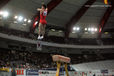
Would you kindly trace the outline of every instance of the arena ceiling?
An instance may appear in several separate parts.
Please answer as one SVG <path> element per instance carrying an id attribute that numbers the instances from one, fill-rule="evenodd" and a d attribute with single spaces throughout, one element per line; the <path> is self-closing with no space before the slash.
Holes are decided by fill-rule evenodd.
<path id="1" fill-rule="evenodd" d="M 6 27 L 14 29 L 23 31 L 30 32 L 30 29 L 33 24 L 32 22 L 27 24 L 28 25 L 23 25 L 23 23 L 14 23 L 14 16 L 20 16 L 18 15 L 25 17 L 23 18 L 31 19 L 29 20 L 34 21 L 34 16 L 37 15 L 37 8 L 41 7 L 42 1 L 44 1 L 44 3 L 48 5 L 49 4 L 49 3 L 53 2 L 53 4 L 52 4 L 49 5 L 51 8 L 51 6 L 55 7 L 49 12 L 49 13 L 47 17 L 48 24 L 47 27 L 48 32 L 48 36 L 52 36 L 69 37 L 76 38 L 81 36 L 83 38 L 96 38 L 99 36 L 99 32 L 98 32 L 100 27 L 99 27 L 102 22 L 103 21 L 107 22 L 103 24 L 103 30 L 104 32 L 102 34 L 103 37 L 108 37 L 110 38 L 112 34 L 113 36 L 114 30 L 114 25 L 113 27 L 114 21 L 114 10 L 112 10 L 109 8 L 113 8 L 113 6 L 111 7 L 104 7 L 104 3 L 103 0 L 68 0 L 33 0 L 10 0 L 5 4 L 4 5 L 1 10 L 7 10 L 10 14 L 10 16 L 7 21 L 6 19 L 5 22 L 9 25 L 3 24 L 4 20 L 1 19 L 0 22 L 1 25 L 0 26 L 6 26 Z M 85 32 L 85 28 L 97 28 L 97 32 L 91 33 L 90 33 L 86 31 Z M 80 31 L 72 32 L 72 28 L 75 26 L 80 28 Z M 109 14 L 109 16 L 107 17 L 103 17 L 107 14 Z M 38 30 L 36 28 L 35 32 L 36 34 Z M 93 7 L 87 6 L 89 5 L 93 5 Z M 57 6 L 53 6 L 53 5 L 55 3 L 56 5 Z M 52 27 L 50 30 L 48 27 Z M 55 2 L 57 1 L 59 1 L 59 3 Z M 107 18 L 108 20 L 104 19 Z M 99 6 L 94 6 L 97 5 Z M 4 1 L 6 0 L 2 0 Z M 110 10 L 106 10 L 108 9 Z M 69 36 L 66 36 L 67 35 Z"/>

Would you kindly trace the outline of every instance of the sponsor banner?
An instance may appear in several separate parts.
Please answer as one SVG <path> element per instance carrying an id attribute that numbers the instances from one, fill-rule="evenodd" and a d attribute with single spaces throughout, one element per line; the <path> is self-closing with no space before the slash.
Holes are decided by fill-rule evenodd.
<path id="1" fill-rule="evenodd" d="M 38 75 L 38 70 L 26 70 L 26 76 L 38 76 L 39 74 Z"/>
<path id="2" fill-rule="evenodd" d="M 17 76 L 25 76 L 25 71 L 27 70 L 21 69 L 16 69 L 16 72 Z"/>
<path id="3" fill-rule="evenodd" d="M 11 76 L 11 69 L 7 68 L 0 68 L 0 76 Z"/>
<path id="4" fill-rule="evenodd" d="M 11 76 L 11 72 L 0 72 L 0 76 Z"/>
<path id="5" fill-rule="evenodd" d="M 60 72 L 59 76 L 64 76 L 65 74 L 64 70 L 63 72 Z"/>
<path id="6" fill-rule="evenodd" d="M 56 71 L 52 71 L 44 70 L 39 70 L 39 76 L 55 76 L 56 75 Z"/>
<path id="7" fill-rule="evenodd" d="M 108 73 L 108 70 L 101 70 L 101 73 Z"/>
<path id="8" fill-rule="evenodd" d="M 44 70 L 39 70 L 39 76 L 55 76 L 56 75 L 56 71 Z M 66 76 L 66 72 L 64 71 L 60 71 L 60 72 L 59 76 Z M 69 72 L 69 75 L 72 76 L 76 76 L 74 70 L 73 72 Z M 78 76 L 78 75 L 77 74 L 77 76 Z"/>
<path id="9" fill-rule="evenodd" d="M 7 72 L 9 72 L 9 68 L 0 68 L 0 71 Z"/>

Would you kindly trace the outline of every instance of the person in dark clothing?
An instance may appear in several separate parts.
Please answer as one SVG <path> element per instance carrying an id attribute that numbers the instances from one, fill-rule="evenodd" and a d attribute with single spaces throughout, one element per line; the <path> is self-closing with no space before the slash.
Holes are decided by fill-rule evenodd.
<path id="1" fill-rule="evenodd" d="M 16 76 L 16 71 L 13 63 L 12 71 L 12 75 L 10 76 Z"/>

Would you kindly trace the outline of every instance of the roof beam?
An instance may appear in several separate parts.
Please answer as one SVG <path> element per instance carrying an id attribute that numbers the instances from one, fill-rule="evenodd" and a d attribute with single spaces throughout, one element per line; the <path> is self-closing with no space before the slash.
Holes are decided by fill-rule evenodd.
<path id="1" fill-rule="evenodd" d="M 85 13 L 85 12 L 90 8 L 85 6 L 87 5 L 91 6 L 96 0 L 89 0 L 78 10 L 79 11 L 75 13 L 75 14 L 69 21 L 65 26 L 66 28 L 65 34 L 65 38 L 68 38 L 73 26 L 76 24 Z"/>
<path id="2" fill-rule="evenodd" d="M 48 10 L 48 14 L 58 5 L 64 0 L 52 0 L 47 4 Z M 39 17 L 40 13 L 38 12 L 33 18 L 34 20 L 31 26 L 33 27 L 30 27 L 30 32 L 32 32 L 33 33 L 37 25 L 35 25 L 35 22 L 38 21 L 39 23 Z"/>
<path id="3" fill-rule="evenodd" d="M 10 0 L 0 0 L 0 9 L 7 4 Z"/>
<path id="4" fill-rule="evenodd" d="M 99 31 L 98 38 L 101 38 L 101 36 L 103 32 L 105 26 L 112 12 L 114 8 L 114 3 L 113 0 L 111 5 L 113 6 L 107 8 L 106 12 L 105 12 L 103 17 L 101 19 L 99 25 Z"/>
<path id="5" fill-rule="evenodd" d="M 58 5 L 63 1 L 61 0 L 52 0 L 51 2 L 47 4 L 48 10 L 48 14 Z"/>

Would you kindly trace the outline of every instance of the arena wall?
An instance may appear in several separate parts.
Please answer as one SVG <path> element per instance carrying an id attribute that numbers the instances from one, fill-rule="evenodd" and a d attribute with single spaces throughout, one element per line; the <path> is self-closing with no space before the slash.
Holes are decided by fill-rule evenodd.
<path id="1" fill-rule="evenodd" d="M 55 76 L 56 75 L 56 71 L 54 70 L 38 70 L 24 69 L 16 69 L 16 75 L 19 76 Z M 114 76 L 114 70 L 94 70 L 92 71 L 76 71 L 78 72 L 74 71 L 69 71 L 69 75 L 72 76 Z M 12 76 L 12 71 L 10 68 L 9 71 L 1 70 L 0 71 L 0 76 Z M 60 74 L 60 76 L 66 76 L 64 71 L 61 71 Z"/>

